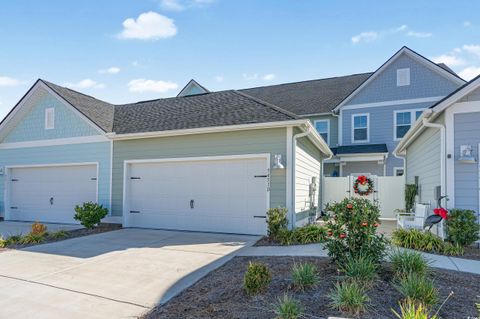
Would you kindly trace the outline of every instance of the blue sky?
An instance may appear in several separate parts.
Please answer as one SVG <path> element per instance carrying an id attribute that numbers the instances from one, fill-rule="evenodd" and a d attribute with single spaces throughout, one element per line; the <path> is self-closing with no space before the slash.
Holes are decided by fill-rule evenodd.
<path id="1" fill-rule="evenodd" d="M 4 116 L 24 94 L 38 77 L 60 84 L 113 103 L 123 103 L 176 95 L 189 79 L 194 78 L 211 90 L 248 87 L 373 71 L 404 45 L 438 62 L 444 62 L 468 79 L 480 73 L 480 1 L 375 1 L 197 0 L 84 0 L 80 1 L 50 0 L 37 1 L 5 0 L 0 5 L 0 117 Z"/>

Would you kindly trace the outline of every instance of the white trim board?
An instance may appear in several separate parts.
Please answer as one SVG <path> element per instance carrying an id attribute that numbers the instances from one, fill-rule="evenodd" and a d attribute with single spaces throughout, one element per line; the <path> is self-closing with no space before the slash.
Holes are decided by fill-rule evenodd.
<path id="1" fill-rule="evenodd" d="M 125 160 L 123 166 L 124 166 L 123 177 L 123 189 L 122 212 L 123 216 L 122 221 L 124 227 L 129 227 L 129 222 L 128 220 L 130 203 L 126 195 L 130 193 L 128 180 L 131 164 L 146 163 L 154 163 L 177 162 L 214 161 L 234 160 L 245 159 L 265 159 L 266 163 L 266 168 L 269 178 L 266 191 L 267 210 L 270 209 L 270 188 L 271 172 L 270 168 L 271 164 L 271 157 L 270 153 L 260 153 L 256 154 L 243 154 L 237 155 L 215 156 L 189 157 L 173 158 L 146 159 L 136 160 Z"/>
<path id="2" fill-rule="evenodd" d="M 111 140 L 102 135 L 95 135 L 93 136 L 86 136 L 66 138 L 39 140 L 20 142 L 0 143 L 0 149 L 9 149 L 26 148 L 39 147 L 54 146 L 76 144 L 92 143 L 101 142 L 107 142 Z"/>
<path id="3" fill-rule="evenodd" d="M 436 97 L 431 97 L 411 99 L 395 100 L 379 102 L 367 103 L 357 104 L 353 104 L 345 105 L 342 110 L 348 110 L 366 108 L 377 107 L 392 106 L 412 104 L 415 104 L 431 102 L 436 102 L 445 97 L 443 96 L 434 96 Z"/>

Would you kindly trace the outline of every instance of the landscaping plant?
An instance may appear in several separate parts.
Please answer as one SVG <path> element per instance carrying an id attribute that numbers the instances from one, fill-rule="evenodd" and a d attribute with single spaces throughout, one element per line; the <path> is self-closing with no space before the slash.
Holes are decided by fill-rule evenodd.
<path id="1" fill-rule="evenodd" d="M 284 298 L 279 298 L 277 302 L 274 307 L 275 307 L 274 311 L 277 319 L 295 319 L 299 318 L 303 315 L 304 309 L 300 303 L 296 300 L 286 294 L 282 297 Z"/>
<path id="2" fill-rule="evenodd" d="M 246 272 L 244 276 L 244 282 L 243 280 L 245 292 L 249 295 L 254 295 L 259 293 L 263 291 L 267 288 L 271 281 L 271 275 L 270 271 L 267 266 L 263 263 L 257 262 L 250 262 Z"/>
<path id="3" fill-rule="evenodd" d="M 366 310 L 367 304 L 370 300 L 368 296 L 367 296 L 363 287 L 355 281 L 345 281 L 341 283 L 336 283 L 334 290 L 331 292 L 329 296 L 331 300 L 331 307 L 350 314 L 353 315 L 358 315 Z"/>
<path id="4" fill-rule="evenodd" d="M 301 263 L 299 264 L 294 264 L 292 271 L 292 275 L 293 283 L 294 287 L 298 289 L 303 291 L 309 288 L 315 287 L 318 284 L 319 280 L 317 269 L 315 265 L 310 263 Z"/>
<path id="5" fill-rule="evenodd" d="M 435 287 L 433 281 L 426 276 L 411 273 L 401 278 L 396 286 L 397 290 L 403 295 L 405 300 L 410 300 L 417 303 L 421 303 L 427 307 L 432 306 L 437 303 L 438 299 L 438 291 Z"/>
<path id="6" fill-rule="evenodd" d="M 385 256 L 386 246 L 388 242 L 383 235 L 376 232 L 380 222 L 379 219 L 380 214 L 379 208 L 368 199 L 358 198 L 347 198 L 338 203 L 328 204 L 326 210 L 332 214 L 326 217 L 327 237 L 326 246 L 329 256 L 340 265 L 345 263 L 350 256 L 356 258 L 362 256 L 367 257 L 376 264 Z"/>
<path id="7" fill-rule="evenodd" d="M 51 233 L 48 234 L 48 237 L 56 240 L 65 238 L 69 237 L 69 233 L 67 231 L 63 230 L 59 230 L 59 231 Z"/>
<path id="8" fill-rule="evenodd" d="M 298 227 L 292 230 L 288 230 L 287 228 L 281 229 L 276 236 L 276 240 L 280 242 L 282 245 L 301 244 L 320 243 L 325 241 L 326 237 L 327 231 L 325 227 L 317 224 L 310 224 L 300 227 Z"/>
<path id="9" fill-rule="evenodd" d="M 391 310 L 395 316 L 400 319 L 440 319 L 437 315 L 430 316 L 428 309 L 424 305 L 420 303 L 413 302 L 412 300 L 408 300 L 400 304 L 400 314 L 393 309 Z"/>
<path id="10" fill-rule="evenodd" d="M 31 233 L 38 235 L 47 233 L 47 226 L 41 223 L 37 222 L 36 222 L 32 224 L 31 229 Z"/>
<path id="11" fill-rule="evenodd" d="M 457 245 L 464 246 L 470 245 L 479 239 L 480 228 L 480 224 L 477 222 L 477 218 L 474 211 L 470 210 L 457 209 L 453 209 L 449 211 L 448 218 L 446 221 L 448 240 Z"/>
<path id="12" fill-rule="evenodd" d="M 400 247 L 442 254 L 451 255 L 463 255 L 464 252 L 461 246 L 452 244 L 444 241 L 440 238 L 434 234 L 428 231 L 423 231 L 412 229 L 396 229 L 392 234 L 392 242 L 396 245 Z"/>
<path id="13" fill-rule="evenodd" d="M 288 231 L 288 227 L 287 210 L 286 208 L 272 208 L 267 211 L 267 216 L 268 236 L 276 241 L 281 231 Z"/>
<path id="14" fill-rule="evenodd" d="M 406 184 L 405 187 L 405 209 L 407 213 L 412 212 L 415 202 L 415 198 L 418 192 L 417 185 L 413 184 Z"/>
<path id="15" fill-rule="evenodd" d="M 100 223 L 101 219 L 107 216 L 108 212 L 108 209 L 103 207 L 103 206 L 96 203 L 90 202 L 85 202 L 82 206 L 76 205 L 74 211 L 75 209 L 76 214 L 74 215 L 74 219 L 79 221 L 85 227 L 90 229 L 93 228 Z"/>
<path id="16" fill-rule="evenodd" d="M 46 233 L 42 233 L 36 234 L 32 232 L 30 232 L 30 233 L 24 236 L 19 240 L 19 244 L 27 245 L 34 244 L 38 244 L 44 242 L 46 238 Z"/>
<path id="17" fill-rule="evenodd" d="M 355 281 L 365 287 L 370 286 L 372 282 L 378 278 L 377 270 L 378 272 L 378 265 L 369 258 L 363 256 L 353 257 L 349 256 L 345 264 L 340 266 L 340 271 L 349 279 Z"/>
<path id="18" fill-rule="evenodd" d="M 392 264 L 395 275 L 398 279 L 406 276 L 410 274 L 414 274 L 422 276 L 427 274 L 429 270 L 429 264 L 427 260 L 423 257 L 421 253 L 413 251 L 403 250 L 403 251 L 396 249 L 390 256 L 390 260 Z"/>

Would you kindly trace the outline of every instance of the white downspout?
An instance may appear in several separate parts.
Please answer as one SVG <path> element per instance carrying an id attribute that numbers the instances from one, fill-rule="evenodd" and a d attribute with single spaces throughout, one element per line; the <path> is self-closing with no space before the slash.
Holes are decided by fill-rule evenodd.
<path id="1" fill-rule="evenodd" d="M 427 118 L 423 118 L 423 124 L 425 127 L 436 128 L 440 129 L 441 139 L 441 156 L 440 160 L 441 166 L 441 194 L 444 195 L 446 194 L 446 153 L 445 155 L 446 149 L 445 143 L 446 137 L 446 131 L 445 126 L 441 124 L 428 122 Z"/>

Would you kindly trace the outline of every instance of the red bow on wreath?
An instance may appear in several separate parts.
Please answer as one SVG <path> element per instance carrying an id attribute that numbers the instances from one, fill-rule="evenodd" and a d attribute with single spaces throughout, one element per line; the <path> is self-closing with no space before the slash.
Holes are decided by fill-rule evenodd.
<path id="1" fill-rule="evenodd" d="M 357 179 L 360 184 L 365 185 L 365 184 L 367 181 L 367 177 L 363 175 L 362 175 L 357 178 Z"/>
<path id="2" fill-rule="evenodd" d="M 448 211 L 446 209 L 442 208 L 436 208 L 433 210 L 434 214 L 435 214 L 442 217 L 442 218 L 446 220 L 448 216 Z"/>

